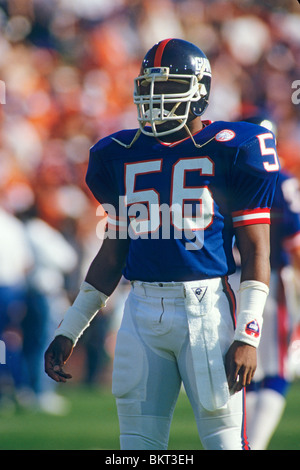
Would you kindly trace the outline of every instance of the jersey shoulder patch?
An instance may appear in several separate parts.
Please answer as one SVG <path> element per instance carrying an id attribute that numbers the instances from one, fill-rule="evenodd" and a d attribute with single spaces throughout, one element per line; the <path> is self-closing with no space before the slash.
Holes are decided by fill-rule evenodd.
<path id="1" fill-rule="evenodd" d="M 255 173 L 260 173 L 265 176 L 270 173 L 277 173 L 280 168 L 276 147 L 276 142 L 274 134 L 269 130 L 264 127 L 254 124 L 240 121 L 234 123 L 226 122 L 222 122 L 224 128 L 218 132 L 215 139 L 220 145 L 237 149 L 236 150 L 235 165 L 241 169 Z"/>
<path id="2" fill-rule="evenodd" d="M 223 144 L 228 147 L 240 147 L 249 140 L 254 139 L 258 135 L 264 133 L 271 133 L 268 129 L 258 125 L 242 121 L 236 122 L 221 121 L 217 121 L 211 124 L 214 126 L 215 136 L 215 141 Z"/>

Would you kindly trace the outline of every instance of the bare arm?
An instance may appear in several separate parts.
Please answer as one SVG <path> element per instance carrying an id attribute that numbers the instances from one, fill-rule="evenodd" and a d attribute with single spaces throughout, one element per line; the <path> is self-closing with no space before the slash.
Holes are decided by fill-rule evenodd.
<path id="1" fill-rule="evenodd" d="M 256 280 L 269 285 L 270 277 L 270 264 L 269 260 L 270 254 L 270 244 L 269 240 L 270 234 L 270 226 L 266 224 L 259 224 L 257 225 L 251 225 L 237 228 L 236 231 L 237 244 L 241 257 L 241 282 L 245 280 Z"/>
<path id="2" fill-rule="evenodd" d="M 129 240 L 115 240 L 107 238 L 103 242 L 102 246 L 90 266 L 85 280 L 98 290 L 108 296 L 110 296 L 117 286 L 121 278 L 129 247 Z M 63 367 L 71 355 L 73 350 L 73 343 L 69 338 L 60 335 L 53 340 L 45 353 L 45 371 L 51 378 L 57 382 L 64 382 L 73 377 L 64 371 Z"/>
<path id="3" fill-rule="evenodd" d="M 270 252 L 269 243 L 269 225 L 264 224 L 252 225 L 237 228 L 236 231 L 237 244 L 240 252 L 241 260 L 241 282 L 249 280 L 254 280 L 262 282 L 268 286 L 270 278 L 270 267 L 269 256 Z M 234 341 L 228 351 L 225 361 L 229 388 L 234 391 L 238 391 L 250 384 L 255 373 L 257 360 L 256 355 L 256 348 L 240 341 Z"/>
<path id="4" fill-rule="evenodd" d="M 109 296 L 110 296 L 117 286 L 121 278 L 123 269 L 125 265 L 129 248 L 130 238 L 123 240 L 118 239 L 114 240 L 108 238 L 104 240 L 98 253 L 91 264 L 85 279 L 88 283 L 94 286 L 98 290 Z"/>

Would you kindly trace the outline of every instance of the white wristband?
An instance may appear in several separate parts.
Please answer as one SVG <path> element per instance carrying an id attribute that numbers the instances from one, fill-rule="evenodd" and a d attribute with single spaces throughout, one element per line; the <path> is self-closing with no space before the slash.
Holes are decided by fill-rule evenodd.
<path id="1" fill-rule="evenodd" d="M 240 284 L 239 295 L 239 310 L 237 316 L 237 323 L 234 338 L 234 340 L 244 342 L 255 347 L 258 347 L 260 340 L 263 321 L 263 313 L 266 301 L 269 291 L 269 289 L 267 285 L 261 282 L 252 280 L 254 281 L 244 281 Z"/>
<path id="2" fill-rule="evenodd" d="M 72 341 L 74 346 L 75 346 L 79 338 L 87 327 L 89 326 L 91 321 L 101 308 L 105 306 L 108 298 L 105 294 L 100 292 L 87 282 L 83 282 L 81 285 L 80 290 L 72 306 L 69 307 L 65 314 L 63 319 L 54 334 L 55 337 L 61 335 L 67 337 Z"/>

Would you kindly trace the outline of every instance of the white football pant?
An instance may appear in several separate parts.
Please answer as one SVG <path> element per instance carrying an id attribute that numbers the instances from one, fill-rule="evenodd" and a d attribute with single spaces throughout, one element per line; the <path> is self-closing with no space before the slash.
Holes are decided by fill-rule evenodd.
<path id="1" fill-rule="evenodd" d="M 174 409 L 182 382 L 194 412 L 200 439 L 204 448 L 210 450 L 241 450 L 247 447 L 243 409 L 244 405 L 244 391 L 230 396 L 224 368 L 224 357 L 232 341 L 234 330 L 233 311 L 229 296 L 232 295 L 226 279 L 212 279 L 202 281 L 179 283 L 150 283 L 134 282 L 126 303 L 121 326 L 118 333 L 115 354 L 113 376 L 113 393 L 116 398 L 120 429 L 120 442 L 122 450 L 156 450 L 167 449 L 171 422 Z"/>

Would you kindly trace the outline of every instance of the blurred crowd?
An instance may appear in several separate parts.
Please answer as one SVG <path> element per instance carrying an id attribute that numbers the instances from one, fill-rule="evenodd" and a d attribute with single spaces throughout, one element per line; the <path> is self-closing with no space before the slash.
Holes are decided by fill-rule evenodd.
<path id="1" fill-rule="evenodd" d="M 103 136 L 122 128 L 137 127 L 136 110 L 133 104 L 133 78 L 138 74 L 143 55 L 155 42 L 168 37 L 178 37 L 191 41 L 204 50 L 211 62 L 213 74 L 211 101 L 204 118 L 214 120 L 237 120 L 258 110 L 269 115 L 277 124 L 279 153 L 283 165 L 300 179 L 300 105 L 293 100 L 293 84 L 300 80 L 300 4 L 294 0 L 259 1 L 253 0 L 113 0 L 0 0 L 0 142 L 0 337 L 6 345 L 6 364 L 0 365 L 0 405 L 13 390 L 14 400 L 21 403 L 32 400 L 42 407 L 51 407 L 49 396 L 55 394 L 54 386 L 43 374 L 43 353 L 63 313 L 74 297 L 90 262 L 101 244 L 96 234 L 96 203 L 84 183 L 90 147 Z M 127 287 L 124 281 L 104 316 L 99 316 L 78 344 L 77 362 L 83 371 L 77 380 L 88 383 L 97 383 L 113 352 L 113 334 L 118 324 L 123 294 Z"/>

